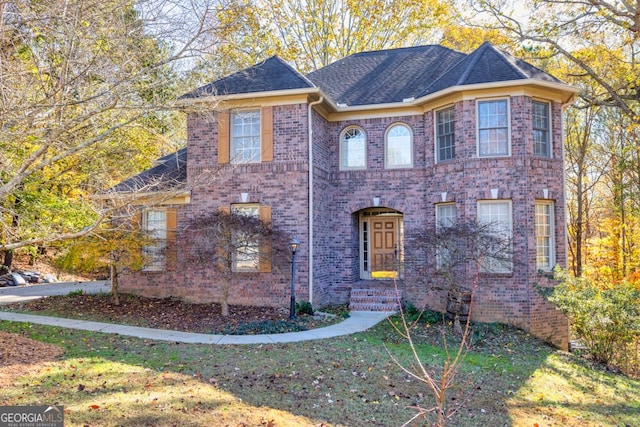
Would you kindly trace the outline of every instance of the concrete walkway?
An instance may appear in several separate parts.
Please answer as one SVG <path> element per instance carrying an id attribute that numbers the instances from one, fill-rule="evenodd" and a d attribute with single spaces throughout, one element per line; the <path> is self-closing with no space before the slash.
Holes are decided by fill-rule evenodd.
<path id="1" fill-rule="evenodd" d="M 352 312 L 350 317 L 339 323 L 326 327 L 305 331 L 276 334 L 254 335 L 216 335 L 165 330 L 71 319 L 24 314 L 0 311 L 0 320 L 16 322 L 23 322 L 129 336 L 147 339 L 186 343 L 211 344 L 253 344 L 286 343 L 322 339 L 342 336 L 364 331 L 374 326 L 388 317 L 392 313 L 384 312 Z M 40 285 L 0 288 L 0 305 L 33 299 L 51 295 L 65 295 L 73 291 L 80 289 L 88 293 L 110 292 L 110 286 L 103 282 L 87 282 L 83 283 L 61 283 Z"/>

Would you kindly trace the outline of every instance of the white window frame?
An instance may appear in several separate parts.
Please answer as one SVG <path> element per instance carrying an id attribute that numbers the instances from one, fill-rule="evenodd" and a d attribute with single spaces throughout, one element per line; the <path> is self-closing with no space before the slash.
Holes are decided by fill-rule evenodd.
<path id="1" fill-rule="evenodd" d="M 413 168 L 413 133 L 411 127 L 403 123 L 393 123 L 386 129 L 385 136 L 385 168 L 388 169 Z M 398 156 L 394 156 L 394 151 L 390 149 L 390 135 L 393 130 L 401 128 L 406 130 L 408 134 L 408 153 L 401 154 L 400 157 L 405 157 L 405 154 L 408 154 L 408 162 L 402 163 L 391 162 L 392 158 L 396 160 Z"/>
<path id="2" fill-rule="evenodd" d="M 507 157 L 511 156 L 511 111 L 510 98 L 493 98 L 489 99 L 476 100 L 476 141 L 477 157 L 487 158 L 498 157 Z M 499 102 L 506 102 L 506 126 L 491 126 L 481 127 L 480 109 L 482 104 L 496 103 Z M 481 135 L 484 130 L 496 130 L 498 129 L 506 129 L 506 152 L 491 153 L 487 154 L 482 154 L 481 149 Z"/>
<path id="3" fill-rule="evenodd" d="M 145 209 L 142 213 L 142 224 L 143 230 L 147 233 L 150 238 L 154 239 L 153 243 L 143 247 L 143 252 L 147 260 L 142 271 L 164 271 L 166 264 L 166 259 L 165 254 L 167 243 L 167 213 L 166 209 L 159 209 Z"/>
<path id="4" fill-rule="evenodd" d="M 552 114 L 551 116 L 552 106 L 549 101 L 545 101 L 534 99 L 532 101 L 532 109 L 531 113 L 532 119 L 532 131 L 533 151 L 535 156 L 546 158 L 552 158 L 553 149 L 552 140 Z M 535 132 L 543 129 L 536 126 L 536 117 L 534 111 L 535 111 L 534 106 L 537 104 L 546 105 L 547 111 L 547 128 L 545 129 L 547 137 L 546 145 L 547 145 L 547 153 L 540 153 L 536 152 L 536 147 Z"/>
<path id="5" fill-rule="evenodd" d="M 235 164 L 261 163 L 262 129 L 261 109 L 248 109 L 246 110 L 235 110 L 230 113 L 230 163 Z M 241 122 L 236 122 L 240 119 L 244 120 Z"/>
<path id="6" fill-rule="evenodd" d="M 536 269 L 544 271 L 552 271 L 556 263 L 555 256 L 555 205 L 553 201 L 545 200 L 536 200 L 534 207 L 534 230 L 536 254 Z M 539 221 L 543 218 L 547 220 L 542 223 Z"/>
<path id="7" fill-rule="evenodd" d="M 451 227 L 455 227 L 457 220 L 457 207 L 455 202 L 451 202 L 449 203 L 440 203 L 436 204 L 436 230 L 440 231 L 445 228 Z M 436 251 L 436 265 L 437 269 L 442 269 L 444 266 L 446 261 L 450 259 L 450 252 L 447 248 L 439 247 Z"/>
<path id="8" fill-rule="evenodd" d="M 367 167 L 367 136 L 365 132 L 361 127 L 357 126 L 348 126 L 341 132 L 339 140 L 339 160 L 340 170 L 365 170 Z M 349 161 L 348 155 L 349 151 L 348 141 L 344 136 L 353 131 L 357 131 L 361 133 L 363 140 L 362 154 L 364 165 L 351 166 L 344 163 Z"/>
<path id="9" fill-rule="evenodd" d="M 456 121 L 455 106 L 451 105 L 434 111 L 434 140 L 435 162 L 438 163 L 450 161 L 455 159 L 455 125 Z M 445 123 L 451 123 L 453 127 L 453 132 L 445 134 L 440 134 L 439 129 L 439 114 L 449 111 L 453 111 L 453 120 Z M 450 158 L 442 159 L 440 156 L 440 138 L 451 135 L 453 139 L 453 143 L 451 147 L 453 154 Z"/>
<path id="10" fill-rule="evenodd" d="M 245 252 L 240 252 L 236 249 L 232 255 L 232 272 L 258 272 L 260 265 L 260 245 L 258 240 L 248 243 Z M 231 213 L 250 216 L 259 219 L 260 217 L 260 208 L 258 204 L 231 204 Z M 237 233 L 233 238 L 235 239 L 239 237 L 244 238 Z"/>
<path id="11" fill-rule="evenodd" d="M 507 199 L 497 199 L 495 200 L 481 200 L 477 202 L 477 212 L 478 224 L 482 225 L 488 225 L 492 232 L 495 232 L 498 236 L 502 235 L 506 239 L 512 240 L 513 236 L 512 205 L 512 201 Z M 513 272 L 513 255 L 510 255 L 510 260 L 497 260 L 492 257 L 485 257 L 481 260 L 480 269 L 482 273 L 490 273 L 507 274 Z M 491 214 L 489 218 L 482 212 L 486 206 L 499 206 L 506 207 L 507 213 L 499 213 L 500 218 L 506 216 L 506 221 L 496 220 L 497 215 Z"/>

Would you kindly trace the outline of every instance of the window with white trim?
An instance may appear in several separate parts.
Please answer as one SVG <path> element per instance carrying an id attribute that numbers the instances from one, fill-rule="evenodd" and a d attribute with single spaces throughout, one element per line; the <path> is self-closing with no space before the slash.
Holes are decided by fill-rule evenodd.
<path id="1" fill-rule="evenodd" d="M 455 227 L 457 220 L 457 212 L 455 203 L 444 203 L 436 205 L 436 229 L 440 234 L 445 228 Z M 448 244 L 456 244 L 453 242 L 449 242 L 445 239 L 441 239 L 436 250 L 436 260 L 437 268 L 441 270 L 445 265 L 450 264 L 451 258 L 451 253 Z"/>
<path id="2" fill-rule="evenodd" d="M 551 157 L 550 126 L 550 115 L 549 117 L 550 110 L 548 102 L 533 101 L 532 104 L 533 132 L 534 154 L 538 156 Z"/>
<path id="3" fill-rule="evenodd" d="M 340 137 L 340 169 L 344 170 L 355 169 L 366 169 L 366 138 L 364 132 L 359 128 L 355 127 L 351 127 L 343 131 Z"/>
<path id="4" fill-rule="evenodd" d="M 513 268 L 511 249 L 512 231 L 511 202 L 507 200 L 478 201 L 478 224 L 485 229 L 489 235 L 488 241 L 485 241 L 479 249 L 481 257 L 481 271 L 488 273 L 511 273 Z"/>
<path id="5" fill-rule="evenodd" d="M 436 112 L 436 158 L 437 162 L 440 162 L 453 159 L 455 156 L 455 146 L 454 142 L 455 136 L 455 110 L 453 106 Z"/>
<path id="6" fill-rule="evenodd" d="M 231 112 L 230 141 L 230 157 L 231 163 L 241 164 L 244 163 L 257 163 L 261 161 L 261 112 L 258 108 L 257 110 L 242 110 Z"/>
<path id="7" fill-rule="evenodd" d="M 144 246 L 143 250 L 146 260 L 145 266 L 142 270 L 149 271 L 162 271 L 165 267 L 165 252 L 167 241 L 167 219 L 165 210 L 152 209 L 148 209 L 143 212 L 143 229 L 153 241 L 151 244 Z"/>
<path id="8" fill-rule="evenodd" d="M 554 208 L 554 203 L 550 201 L 537 201 L 535 204 L 535 211 L 534 232 L 536 244 L 536 268 L 540 270 L 551 271 L 555 265 L 555 249 Z"/>
<path id="9" fill-rule="evenodd" d="M 412 167 L 412 157 L 413 152 L 412 143 L 412 135 L 411 131 L 406 125 L 400 124 L 394 124 L 386 131 L 385 146 L 385 155 L 386 159 L 385 164 L 386 168 L 403 168 Z"/>
<path id="10" fill-rule="evenodd" d="M 233 271 L 240 272 L 259 271 L 259 241 L 254 233 L 250 233 L 236 232 L 233 237 L 233 246 L 235 251 L 232 255 L 232 267 Z M 236 204 L 231 206 L 232 213 L 258 219 L 259 217 L 259 206 L 251 204 Z"/>
<path id="11" fill-rule="evenodd" d="M 478 145 L 478 156 L 483 157 L 506 156 L 510 155 L 510 145 L 509 136 L 510 132 L 509 125 L 510 120 L 509 107 L 509 101 L 506 99 L 478 101 L 477 106 Z"/>

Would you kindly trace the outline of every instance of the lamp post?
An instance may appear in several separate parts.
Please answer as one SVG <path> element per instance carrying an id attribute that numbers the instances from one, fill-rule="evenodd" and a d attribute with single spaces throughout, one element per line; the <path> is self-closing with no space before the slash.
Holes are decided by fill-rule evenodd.
<path id="1" fill-rule="evenodd" d="M 295 258 L 297 250 L 300 244 L 299 240 L 297 238 L 293 238 L 290 243 L 290 246 L 292 254 L 292 260 L 291 283 L 291 289 L 290 310 L 290 314 L 289 318 L 292 320 L 296 318 L 295 307 Z"/>

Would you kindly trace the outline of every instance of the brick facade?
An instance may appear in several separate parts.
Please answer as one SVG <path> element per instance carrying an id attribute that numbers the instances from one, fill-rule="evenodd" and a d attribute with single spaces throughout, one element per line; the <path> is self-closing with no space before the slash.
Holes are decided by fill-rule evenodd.
<path id="1" fill-rule="evenodd" d="M 533 155 L 531 96 L 509 96 L 511 128 L 511 156 L 478 159 L 476 136 L 476 99 L 465 98 L 454 101 L 456 159 L 436 164 L 434 152 L 434 112 L 439 106 L 418 114 L 389 116 L 383 115 L 361 119 L 329 120 L 317 111 L 312 110 L 313 156 L 313 242 L 309 242 L 309 202 L 308 103 L 273 106 L 274 161 L 242 165 L 219 165 L 217 155 L 218 125 L 215 113 L 189 113 L 187 118 L 188 134 L 188 179 L 191 189 L 191 202 L 178 208 L 178 263 L 172 271 L 135 273 L 122 279 L 121 290 L 156 297 L 177 297 L 192 301 L 217 301 L 221 295 L 213 266 L 188 262 L 187 258 L 192 242 L 188 226 L 192 218 L 241 201 L 241 193 L 248 193 L 248 202 L 272 207 L 272 224 L 301 239 L 301 247 L 297 257 L 297 300 L 309 300 L 309 249 L 312 244 L 313 260 L 312 300 L 315 307 L 348 302 L 351 290 L 363 281 L 360 277 L 360 213 L 373 207 L 373 197 L 380 197 L 380 206 L 401 212 L 405 238 L 420 229 L 435 227 L 435 205 L 443 201 L 455 202 L 459 219 L 475 220 L 478 201 L 494 199 L 493 189 L 497 189 L 497 198 L 511 201 L 512 208 L 514 272 L 509 274 L 483 276 L 476 293 L 472 319 L 513 324 L 566 349 L 568 338 L 568 322 L 537 294 L 534 287 L 540 280 L 535 263 L 534 202 L 541 199 L 554 201 L 555 249 L 557 263 L 565 267 L 566 251 L 562 141 L 562 105 L 552 102 L 552 158 L 540 158 Z M 237 304 L 286 307 L 289 301 L 289 281 L 286 273 L 243 273 L 242 283 L 231 290 L 230 303 Z M 413 168 L 385 169 L 385 132 L 393 123 L 403 123 L 412 130 Z M 367 169 L 342 171 L 339 167 L 339 139 L 343 128 L 356 125 L 365 132 L 367 144 Z M 424 289 L 408 270 L 400 284 L 407 300 L 418 306 L 426 302 L 432 309 L 444 310 L 447 292 Z M 394 286 L 388 281 L 377 281 L 378 286 Z"/>

